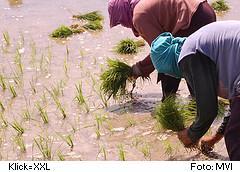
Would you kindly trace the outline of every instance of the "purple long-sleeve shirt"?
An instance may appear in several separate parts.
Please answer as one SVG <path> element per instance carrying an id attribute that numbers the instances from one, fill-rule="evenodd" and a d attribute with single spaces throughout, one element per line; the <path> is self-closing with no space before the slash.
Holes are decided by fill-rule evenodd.
<path id="1" fill-rule="evenodd" d="M 203 27 L 197 31 L 187 38 L 182 48 L 179 58 L 178 63 L 185 57 L 189 55 L 194 54 L 198 51 L 209 57 L 216 65 L 217 69 L 219 83 L 218 94 L 221 97 L 231 99 L 238 94 L 240 82 L 240 21 L 218 21 L 220 22 L 215 22 L 207 25 Z"/>

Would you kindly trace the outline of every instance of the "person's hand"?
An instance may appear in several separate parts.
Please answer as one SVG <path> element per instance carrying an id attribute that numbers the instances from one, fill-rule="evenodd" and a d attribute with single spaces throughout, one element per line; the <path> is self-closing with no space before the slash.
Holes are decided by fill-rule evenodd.
<path id="1" fill-rule="evenodd" d="M 188 134 L 188 129 L 187 128 L 183 130 L 178 132 L 178 139 L 183 143 L 185 147 L 190 148 L 195 147 L 196 146 L 195 142 L 194 144 Z"/>
<path id="2" fill-rule="evenodd" d="M 138 65 L 137 64 L 133 64 L 135 65 L 132 65 L 132 76 L 135 80 L 136 79 L 141 76 L 142 76 L 142 73 Z"/>
<path id="3" fill-rule="evenodd" d="M 223 137 L 223 135 L 222 134 L 218 134 L 216 133 L 215 135 L 211 136 L 205 136 L 200 140 L 200 144 L 201 150 L 202 152 L 206 152 L 207 153 L 212 151 L 214 147 L 215 144 L 220 141 Z"/>

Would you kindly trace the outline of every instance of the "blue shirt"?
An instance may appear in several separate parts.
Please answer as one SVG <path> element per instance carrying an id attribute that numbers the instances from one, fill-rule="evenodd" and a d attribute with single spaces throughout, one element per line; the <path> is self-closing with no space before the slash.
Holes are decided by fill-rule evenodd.
<path id="1" fill-rule="evenodd" d="M 238 94 L 240 82 L 240 21 L 218 21 L 220 22 L 215 22 L 207 25 L 203 27 L 188 37 L 184 43 L 178 60 L 178 63 L 184 58 L 189 55 L 194 54 L 198 51 L 209 57 L 212 61 L 216 64 L 219 82 L 219 96 L 230 99 Z"/>

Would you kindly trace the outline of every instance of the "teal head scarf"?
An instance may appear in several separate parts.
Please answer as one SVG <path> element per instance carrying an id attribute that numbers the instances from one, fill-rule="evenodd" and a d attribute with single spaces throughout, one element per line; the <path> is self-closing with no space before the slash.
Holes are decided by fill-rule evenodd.
<path id="1" fill-rule="evenodd" d="M 186 38 L 182 38 L 178 37 L 174 38 L 171 33 L 167 32 L 161 34 L 152 42 L 151 47 L 151 51 L 150 56 L 153 64 L 155 68 L 160 73 L 164 73 L 172 76 L 177 78 L 181 78 L 181 73 L 178 66 L 178 58 L 181 51 L 181 48 Z"/>

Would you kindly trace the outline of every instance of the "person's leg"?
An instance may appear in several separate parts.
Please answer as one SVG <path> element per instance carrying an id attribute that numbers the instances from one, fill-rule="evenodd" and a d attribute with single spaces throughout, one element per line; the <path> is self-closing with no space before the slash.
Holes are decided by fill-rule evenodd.
<path id="1" fill-rule="evenodd" d="M 232 99 L 231 100 L 230 104 L 231 112 L 230 119 L 229 119 L 224 136 L 226 145 L 230 160 L 235 161 L 237 160 L 238 162 L 240 159 L 240 97 L 236 97 Z"/>
<path id="2" fill-rule="evenodd" d="M 178 89 L 180 81 L 181 80 L 176 78 L 163 74 L 164 73 L 159 73 L 157 78 L 161 80 L 162 92 L 163 95 L 162 100 L 163 102 L 167 97 L 171 96 L 175 96 L 176 93 Z"/>

